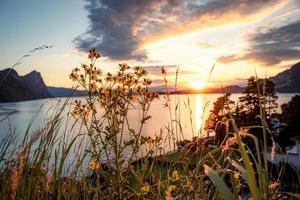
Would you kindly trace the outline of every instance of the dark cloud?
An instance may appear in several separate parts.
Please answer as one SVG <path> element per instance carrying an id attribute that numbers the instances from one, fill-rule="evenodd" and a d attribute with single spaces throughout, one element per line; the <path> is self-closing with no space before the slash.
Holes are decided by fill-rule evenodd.
<path id="1" fill-rule="evenodd" d="M 247 60 L 261 63 L 263 65 L 274 65 L 279 64 L 283 61 L 287 60 L 300 59 L 300 21 L 296 21 L 289 24 L 280 27 L 269 29 L 266 31 L 260 31 L 248 35 L 247 39 L 250 43 L 250 48 L 246 49 L 245 53 L 241 55 L 237 54 L 219 57 L 218 61 L 225 64 L 242 60 Z"/>
<path id="2" fill-rule="evenodd" d="M 280 1 L 276 0 L 271 1 L 265 0 L 216 0 L 212 1 L 178 0 L 96 0 L 86 0 L 85 8 L 88 12 L 89 26 L 87 32 L 75 38 L 74 42 L 77 48 L 85 51 L 93 47 L 100 49 L 103 55 L 115 60 L 125 60 L 129 59 L 144 60 L 147 58 L 147 54 L 141 47 L 144 41 L 156 35 L 158 37 L 175 29 L 177 34 L 182 33 L 192 28 L 196 28 L 204 24 L 211 25 L 211 23 L 204 23 L 207 18 L 209 22 L 213 21 L 224 20 L 224 15 L 234 13 L 243 16 L 254 14 L 263 9 Z M 191 25 L 187 28 L 186 25 L 198 20 L 202 21 L 197 26 Z M 240 20 L 239 17 L 234 20 Z"/>

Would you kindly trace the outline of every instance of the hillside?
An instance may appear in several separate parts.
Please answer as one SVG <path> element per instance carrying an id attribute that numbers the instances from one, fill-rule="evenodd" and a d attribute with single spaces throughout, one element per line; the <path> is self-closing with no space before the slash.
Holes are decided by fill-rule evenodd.
<path id="1" fill-rule="evenodd" d="M 87 95 L 87 92 L 86 91 L 70 89 L 71 88 L 57 87 L 53 87 L 49 86 L 48 89 L 49 92 L 52 96 L 57 97 L 62 97 L 79 96 L 83 96 Z"/>
<path id="2" fill-rule="evenodd" d="M 292 66 L 291 68 L 284 71 L 271 78 L 271 80 L 275 83 L 277 91 L 279 92 L 296 93 L 300 93 L 300 62 L 298 62 L 298 63 Z"/>
<path id="3" fill-rule="evenodd" d="M 46 86 L 40 73 L 36 71 L 33 71 L 28 74 L 24 76 L 19 76 L 17 72 L 13 69 L 5 69 L 1 71 L 0 72 L 0 102 L 10 102 L 28 100 L 47 98 L 52 97 L 52 96 L 48 91 L 47 86 Z"/>

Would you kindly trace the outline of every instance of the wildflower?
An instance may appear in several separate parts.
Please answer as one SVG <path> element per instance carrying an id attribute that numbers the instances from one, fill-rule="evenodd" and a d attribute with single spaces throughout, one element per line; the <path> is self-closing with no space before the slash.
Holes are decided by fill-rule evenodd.
<path id="1" fill-rule="evenodd" d="M 87 74 L 90 75 L 92 74 L 92 69 L 91 68 L 87 68 L 86 71 Z"/>
<path id="2" fill-rule="evenodd" d="M 88 106 L 85 110 L 83 110 L 81 114 L 83 119 L 86 121 L 88 118 L 89 112 L 90 110 Z"/>
<path id="3" fill-rule="evenodd" d="M 97 91 L 97 87 L 96 83 L 91 83 L 90 85 L 90 89 L 92 92 L 96 92 Z"/>
<path id="4" fill-rule="evenodd" d="M 86 71 L 88 69 L 88 65 L 84 64 L 81 64 L 81 67 Z"/>
<path id="5" fill-rule="evenodd" d="M 101 168 L 101 164 L 98 162 L 94 161 L 90 161 L 89 166 L 90 169 L 95 170 L 99 170 Z"/>
<path id="6" fill-rule="evenodd" d="M 76 81 L 78 78 L 78 74 L 74 71 L 70 74 L 69 78 L 73 81 Z"/>
<path id="7" fill-rule="evenodd" d="M 162 66 L 161 71 L 162 75 L 166 75 L 167 74 L 165 68 L 163 67 Z"/>
<path id="8" fill-rule="evenodd" d="M 173 198 L 171 192 L 167 190 L 166 193 L 166 200 L 173 200 Z"/>
<path id="9" fill-rule="evenodd" d="M 242 137 L 248 136 L 246 135 L 249 133 L 249 129 L 245 129 L 243 128 L 239 130 L 239 135 Z"/>
<path id="10" fill-rule="evenodd" d="M 135 102 L 137 100 L 136 96 L 130 96 L 130 99 L 129 97 L 130 101 Z"/>
<path id="11" fill-rule="evenodd" d="M 194 189 L 191 181 L 189 180 L 188 179 L 187 184 L 188 191 L 192 191 Z"/>
<path id="12" fill-rule="evenodd" d="M 232 137 L 231 137 L 227 139 L 225 145 L 223 145 L 222 150 L 222 151 L 226 151 L 233 147 L 233 146 L 237 144 L 237 140 L 236 136 Z"/>
<path id="13" fill-rule="evenodd" d="M 142 67 L 137 66 L 136 68 L 135 66 L 135 72 L 134 73 L 139 77 L 141 77 L 147 75 L 147 71 L 146 70 L 141 68 Z"/>
<path id="14" fill-rule="evenodd" d="M 279 182 L 275 181 L 267 187 L 269 188 L 269 189 L 273 191 L 274 191 L 279 188 L 280 184 Z"/>
<path id="15" fill-rule="evenodd" d="M 168 186 L 167 190 L 171 192 L 177 188 L 176 185 L 172 185 Z"/>
<path id="16" fill-rule="evenodd" d="M 233 176 L 235 179 L 239 179 L 240 174 L 238 173 L 234 173 Z"/>
<path id="17" fill-rule="evenodd" d="M 168 186 L 166 193 L 166 200 L 173 200 L 172 193 L 172 191 L 176 189 L 176 186 L 175 185 L 172 185 Z"/>
<path id="18" fill-rule="evenodd" d="M 129 64 L 124 63 L 123 64 L 119 64 L 120 68 L 120 71 L 124 71 L 130 68 L 128 65 Z"/>
<path id="19" fill-rule="evenodd" d="M 72 113 L 73 116 L 77 116 L 80 115 L 80 109 L 79 111 L 78 107 L 74 107 Z"/>
<path id="20" fill-rule="evenodd" d="M 119 86 L 118 85 L 117 90 L 119 93 L 124 93 L 125 92 L 125 88 L 123 86 Z"/>
<path id="21" fill-rule="evenodd" d="M 175 181 L 179 180 L 180 176 L 179 178 L 179 174 L 177 170 L 175 170 L 174 172 L 173 170 L 172 177 L 173 181 Z"/>
<path id="22" fill-rule="evenodd" d="M 148 86 L 149 85 L 153 82 L 149 79 L 146 79 L 145 77 L 143 84 L 144 85 Z"/>
<path id="23" fill-rule="evenodd" d="M 113 78 L 111 73 L 107 73 L 105 80 L 108 82 L 114 81 L 113 80 Z"/>
<path id="24" fill-rule="evenodd" d="M 95 69 L 94 73 L 97 75 L 102 75 L 102 71 L 99 69 Z"/>
<path id="25" fill-rule="evenodd" d="M 141 67 L 137 66 L 134 68 L 135 72 L 137 72 L 141 70 Z"/>
<path id="26" fill-rule="evenodd" d="M 100 54 L 97 50 L 93 48 L 93 49 L 90 50 L 88 56 L 89 59 L 93 59 L 96 58 L 94 59 L 100 58 Z"/>
<path id="27" fill-rule="evenodd" d="M 147 71 L 144 69 L 142 69 L 141 74 L 142 75 L 144 76 L 147 75 Z"/>
<path id="28" fill-rule="evenodd" d="M 145 194 L 147 194 L 150 190 L 150 186 L 147 182 L 145 183 L 144 184 L 141 188 L 140 191 Z"/>
<path id="29" fill-rule="evenodd" d="M 85 81 L 84 75 L 82 73 L 80 76 L 80 81 L 84 83 Z"/>
<path id="30" fill-rule="evenodd" d="M 103 93 L 104 96 L 107 97 L 110 95 L 110 90 L 106 88 L 105 88 L 102 93 Z"/>

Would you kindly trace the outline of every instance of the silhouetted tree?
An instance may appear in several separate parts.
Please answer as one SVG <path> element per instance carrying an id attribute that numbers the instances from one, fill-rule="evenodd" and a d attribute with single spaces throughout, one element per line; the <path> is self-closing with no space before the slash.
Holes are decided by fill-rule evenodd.
<path id="1" fill-rule="evenodd" d="M 213 109 L 210 114 L 205 124 L 204 130 L 214 130 L 216 135 L 215 136 L 216 141 L 219 143 L 226 137 L 227 130 L 232 131 L 230 126 L 226 127 L 223 119 L 225 118 L 229 119 L 229 111 L 232 115 L 238 128 L 247 126 L 256 125 L 261 125 L 261 119 L 257 116 L 260 116 L 260 108 L 265 112 L 265 120 L 269 123 L 272 112 L 277 108 L 277 102 L 278 96 L 276 95 L 275 86 L 271 80 L 267 79 L 260 79 L 256 80 L 253 76 L 248 79 L 247 85 L 243 94 L 239 99 L 238 104 L 230 100 L 230 94 L 226 94 L 220 97 L 215 101 L 213 105 Z M 263 138 L 262 135 L 262 128 L 251 128 L 250 133 L 254 135 L 259 139 Z M 248 146 L 253 146 L 253 145 L 250 139 L 248 143 L 247 141 Z M 271 140 L 268 141 L 270 145 Z"/>
<path id="2" fill-rule="evenodd" d="M 237 120 L 240 126 L 257 125 L 260 120 L 256 117 L 260 115 L 260 108 L 264 109 L 266 116 L 267 122 L 272 113 L 278 106 L 277 101 L 278 97 L 275 90 L 275 84 L 271 80 L 267 79 L 260 79 L 256 80 L 255 77 L 250 77 L 247 82 L 246 90 L 242 93 L 245 94 L 239 98 L 239 103 L 240 115 Z"/>
<path id="3" fill-rule="evenodd" d="M 213 108 L 207 120 L 206 119 L 204 130 L 214 130 L 215 132 L 215 139 L 217 143 L 221 143 L 224 139 L 226 136 L 227 131 L 223 122 L 223 118 L 229 118 L 228 114 L 230 110 L 234 109 L 235 102 L 229 99 L 231 94 L 228 93 L 218 98 L 217 99 L 213 104 Z"/>
<path id="4" fill-rule="evenodd" d="M 298 95 L 294 95 L 296 96 L 292 97 L 291 101 L 285 104 L 281 105 L 282 113 L 282 122 L 286 123 L 288 125 L 281 133 L 278 140 L 279 144 L 283 147 L 287 146 L 291 144 L 290 139 L 295 136 L 300 135 L 300 96 Z"/>

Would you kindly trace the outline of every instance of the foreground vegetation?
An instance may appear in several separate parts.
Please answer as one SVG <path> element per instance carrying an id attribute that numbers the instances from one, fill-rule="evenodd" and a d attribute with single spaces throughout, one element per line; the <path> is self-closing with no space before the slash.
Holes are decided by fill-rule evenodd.
<path id="1" fill-rule="evenodd" d="M 151 118 L 149 111 L 151 104 L 160 95 L 150 90 L 151 80 L 147 78 L 147 72 L 141 67 L 130 68 L 127 64 L 120 64 L 117 73 L 102 75 L 102 71 L 96 67 L 96 62 L 100 55 L 96 50 L 91 50 L 88 56 L 90 63 L 74 69 L 70 76 L 76 86 L 85 88 L 89 94 L 85 101 L 74 100 L 68 99 L 59 105 L 44 127 L 31 133 L 29 127 L 21 144 L 16 143 L 16 136 L 12 130 L 0 143 L 0 199 L 169 199 L 286 199 L 299 198 L 299 174 L 287 165 L 273 166 L 267 161 L 267 138 L 270 133 L 266 119 L 266 110 L 263 102 L 258 102 L 259 121 L 254 127 L 261 129 L 261 140 L 251 133 L 251 127 L 246 128 L 237 124 L 233 113 L 229 110 L 226 116 L 221 119 L 226 132 L 225 139 L 217 145 L 214 139 L 197 137 L 180 145 L 181 126 L 178 117 L 180 113 L 176 106 L 172 107 L 168 90 L 167 72 L 162 68 L 166 88 L 165 105 L 170 111 L 170 124 L 166 131 L 162 131 L 154 137 L 147 137 L 143 135 L 143 129 L 145 125 Z M 127 117 L 131 109 L 139 110 L 141 117 L 140 122 L 132 121 Z M 164 154 L 163 146 L 170 141 L 175 146 L 181 147 L 172 152 Z M 64 123 L 68 124 L 71 117 L 76 119 L 74 125 L 66 129 Z M 252 140 L 255 148 L 250 148 L 245 141 L 246 136 Z M 68 109 L 69 102 L 73 104 L 72 108 L 66 118 L 64 111 Z M 295 180 L 286 179 L 287 174 L 294 174 Z"/>

